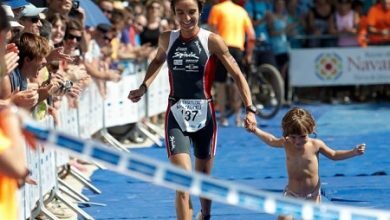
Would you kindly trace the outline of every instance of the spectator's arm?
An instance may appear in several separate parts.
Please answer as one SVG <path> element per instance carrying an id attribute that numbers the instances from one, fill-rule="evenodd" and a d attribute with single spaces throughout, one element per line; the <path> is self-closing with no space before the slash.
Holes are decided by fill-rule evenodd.
<path id="1" fill-rule="evenodd" d="M 98 61 L 91 61 L 93 62 L 84 61 L 84 64 L 86 68 L 88 74 L 98 79 L 107 80 L 109 81 L 112 80 L 116 81 L 120 75 L 116 73 L 108 71 L 102 71 L 98 70 L 97 65 L 98 67 Z"/>
<path id="2" fill-rule="evenodd" d="M 1 117 L 0 126 L 5 135 L 10 140 L 4 139 L 1 140 L 1 144 L 7 144 L 8 147 L 4 149 L 0 154 L 0 172 L 10 177 L 18 179 L 25 178 L 28 174 L 28 170 L 26 167 L 26 161 L 24 149 L 23 135 L 22 134 L 18 117 L 8 108 L 0 112 Z"/>
<path id="3" fill-rule="evenodd" d="M 328 21 L 328 26 L 329 28 L 328 27 L 329 34 L 334 35 L 338 35 L 338 31 L 336 26 L 334 14 L 333 13 L 330 17 L 330 19 Z"/>
<path id="4" fill-rule="evenodd" d="M 10 79 L 9 75 L 5 75 L 1 81 L 0 79 L 0 99 L 7 99 L 11 97 L 11 86 Z"/>

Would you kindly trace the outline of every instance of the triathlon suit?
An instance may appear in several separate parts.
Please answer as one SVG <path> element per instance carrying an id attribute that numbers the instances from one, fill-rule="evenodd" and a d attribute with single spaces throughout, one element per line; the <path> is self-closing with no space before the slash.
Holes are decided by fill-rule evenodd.
<path id="1" fill-rule="evenodd" d="M 217 127 L 214 107 L 211 94 L 211 89 L 215 73 L 215 63 L 217 59 L 216 55 L 211 55 L 208 49 L 208 38 L 211 32 L 201 28 L 198 33 L 192 38 L 186 39 L 180 36 L 180 30 L 171 31 L 167 55 L 167 61 L 169 72 L 170 92 L 166 116 L 165 128 L 166 142 L 168 157 L 175 154 L 182 153 L 186 153 L 190 154 L 190 146 L 193 145 L 195 156 L 200 159 L 206 159 L 215 156 L 216 150 L 216 141 Z"/>

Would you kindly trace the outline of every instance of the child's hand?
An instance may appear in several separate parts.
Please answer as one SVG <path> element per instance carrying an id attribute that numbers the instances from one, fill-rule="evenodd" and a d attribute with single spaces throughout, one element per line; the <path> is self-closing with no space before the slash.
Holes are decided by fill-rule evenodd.
<path id="1" fill-rule="evenodd" d="M 357 145 L 354 149 L 354 152 L 357 154 L 355 155 L 360 155 L 364 154 L 365 150 L 365 146 L 366 146 L 364 143 L 362 144 Z"/>

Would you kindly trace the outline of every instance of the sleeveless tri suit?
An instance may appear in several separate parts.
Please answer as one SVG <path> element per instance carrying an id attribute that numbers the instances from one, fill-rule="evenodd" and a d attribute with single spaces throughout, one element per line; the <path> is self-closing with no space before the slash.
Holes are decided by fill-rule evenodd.
<path id="1" fill-rule="evenodd" d="M 171 32 L 167 54 L 167 62 L 169 74 L 170 92 L 169 100 L 166 114 L 165 131 L 168 156 L 180 153 L 186 153 L 190 154 L 190 146 L 193 145 L 194 149 L 194 155 L 201 160 L 212 157 L 216 154 L 217 128 L 214 106 L 212 101 L 211 90 L 212 84 L 214 80 L 217 56 L 211 55 L 208 49 L 208 39 L 211 32 L 201 29 L 193 38 L 186 39 L 181 36 L 179 30 Z"/>

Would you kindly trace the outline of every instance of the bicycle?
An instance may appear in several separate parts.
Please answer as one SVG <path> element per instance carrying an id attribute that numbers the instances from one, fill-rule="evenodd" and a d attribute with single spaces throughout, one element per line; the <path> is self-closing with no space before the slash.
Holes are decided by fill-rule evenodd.
<path id="1" fill-rule="evenodd" d="M 247 79 L 252 96 L 252 100 L 253 104 L 257 109 L 257 114 L 260 118 L 267 119 L 271 119 L 277 114 L 281 107 L 284 93 L 284 81 L 280 73 L 277 68 L 270 64 L 264 64 L 258 65 L 253 62 L 247 67 Z"/>

